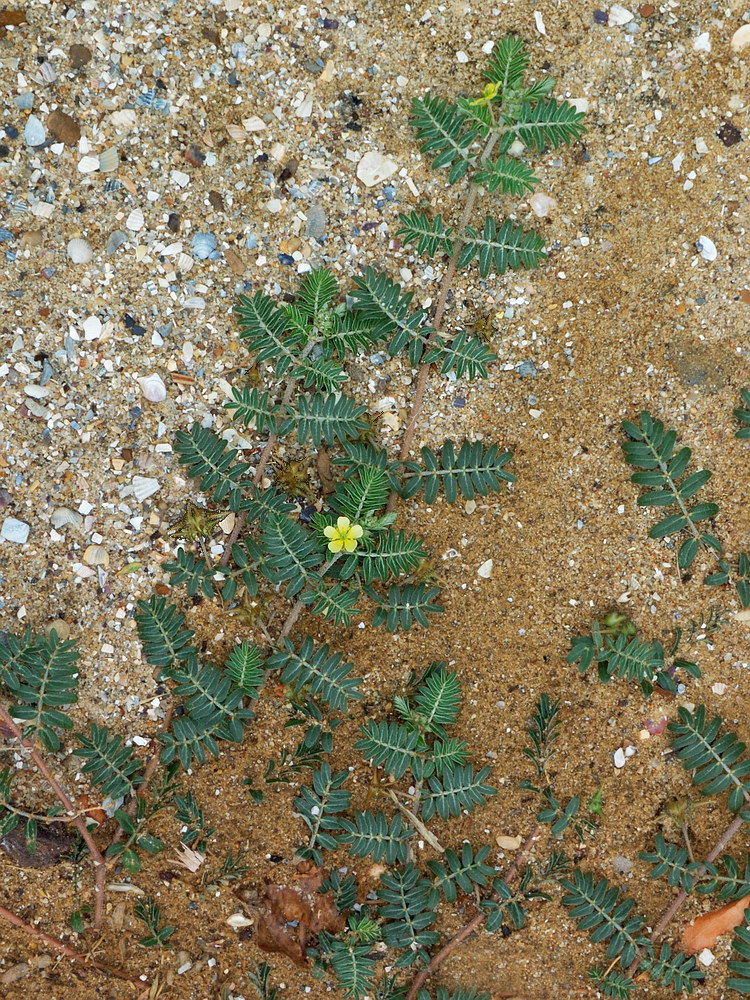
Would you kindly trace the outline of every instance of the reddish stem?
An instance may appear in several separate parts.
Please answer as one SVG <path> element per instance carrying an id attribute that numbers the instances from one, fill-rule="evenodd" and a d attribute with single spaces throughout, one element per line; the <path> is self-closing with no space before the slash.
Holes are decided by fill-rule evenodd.
<path id="1" fill-rule="evenodd" d="M 486 911 L 480 911 L 433 956 L 428 964 L 415 978 L 407 994 L 406 1000 L 413 1000 L 426 981 L 430 978 L 450 955 L 459 948 L 462 943 L 480 929 L 489 915 Z M 520 869 L 532 847 L 541 833 L 541 825 L 536 825 L 521 846 L 507 872 L 503 877 L 505 883 L 511 883 L 518 876 Z M 495 893 L 489 898 L 496 899 Z"/>
<path id="2" fill-rule="evenodd" d="M 693 873 L 695 878 L 705 873 L 705 865 L 710 865 L 721 853 L 745 822 L 738 813 L 706 857 L 702 866 Z M 664 912 L 652 931 L 649 940 L 654 944 L 688 898 L 688 894 L 683 889 L 678 894 L 670 905 Z M 636 971 L 644 951 L 640 949 L 627 971 L 628 976 L 632 978 Z"/>
<path id="3" fill-rule="evenodd" d="M 48 945 L 75 961 L 108 973 L 120 979 L 142 986 L 142 980 L 134 979 L 122 971 L 99 962 L 86 955 L 79 953 L 63 942 L 39 930 L 2 906 L 0 906 L 0 917 L 32 936 L 42 940 Z"/>
<path id="4" fill-rule="evenodd" d="M 0 720 L 13 735 L 29 752 L 35 766 L 45 779 L 68 814 L 85 843 L 90 853 L 95 875 L 95 897 L 94 926 L 98 928 L 102 922 L 104 913 L 106 865 L 100 849 L 96 844 L 83 818 L 79 815 L 71 798 L 52 774 L 46 763 L 34 745 L 24 737 L 22 731 L 5 708 L 0 704 Z"/>

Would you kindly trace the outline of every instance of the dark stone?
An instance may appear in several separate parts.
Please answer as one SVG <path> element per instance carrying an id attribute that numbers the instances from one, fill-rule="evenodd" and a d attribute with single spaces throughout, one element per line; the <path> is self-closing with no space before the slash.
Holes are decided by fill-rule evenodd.
<path id="1" fill-rule="evenodd" d="M 725 147 L 732 147 L 742 141 L 742 133 L 732 122 L 724 121 L 716 134 L 720 139 Z"/>

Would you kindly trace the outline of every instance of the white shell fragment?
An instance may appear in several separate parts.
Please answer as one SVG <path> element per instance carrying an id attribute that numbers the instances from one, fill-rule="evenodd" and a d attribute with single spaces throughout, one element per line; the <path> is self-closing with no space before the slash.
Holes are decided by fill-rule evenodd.
<path id="1" fill-rule="evenodd" d="M 543 17 L 542 13 L 539 11 L 534 11 L 535 26 L 540 34 L 546 35 L 546 28 Z"/>
<path id="2" fill-rule="evenodd" d="M 50 517 L 50 522 L 54 528 L 58 529 L 69 526 L 80 529 L 83 523 L 83 516 L 78 512 L 66 507 L 59 507 L 54 510 Z"/>
<path id="3" fill-rule="evenodd" d="M 699 255 L 705 260 L 711 262 L 717 259 L 717 248 L 711 239 L 705 235 L 701 235 L 696 243 L 696 249 Z"/>
<path id="4" fill-rule="evenodd" d="M 134 476 L 132 480 L 132 494 L 140 501 L 144 501 L 157 492 L 161 487 L 159 480 L 150 477 Z"/>
<path id="5" fill-rule="evenodd" d="M 397 168 L 397 163 L 389 157 L 376 151 L 371 151 L 364 154 L 359 161 L 357 168 L 357 177 L 366 186 L 371 187 L 381 182 L 394 173 Z"/>
<path id="6" fill-rule="evenodd" d="M 4 520 L 0 534 L 5 540 L 21 544 L 25 544 L 28 539 L 30 531 L 30 525 L 13 517 L 9 517 Z"/>
<path id="7" fill-rule="evenodd" d="M 609 25 L 619 26 L 624 25 L 633 20 L 634 16 L 632 12 L 617 2 L 610 7 L 608 21 Z"/>
<path id="8" fill-rule="evenodd" d="M 148 376 L 142 377 L 138 379 L 139 384 L 144 397 L 151 402 L 156 403 L 162 403 L 167 397 L 167 390 L 162 378 L 155 373 Z"/>
<path id="9" fill-rule="evenodd" d="M 238 929 L 253 925 L 253 920 L 241 912 L 235 912 L 227 919 L 226 923 L 234 929 Z"/>
<path id="10" fill-rule="evenodd" d="M 745 24 L 735 31 L 731 40 L 731 47 L 734 52 L 739 52 L 750 45 L 750 24 Z"/>
<path id="11" fill-rule="evenodd" d="M 478 568 L 477 573 L 479 577 L 486 579 L 491 578 L 494 564 L 492 559 L 488 559 Z"/>
<path id="12" fill-rule="evenodd" d="M 87 241 L 80 238 L 74 238 L 69 241 L 67 245 L 67 253 L 69 258 L 73 263 L 80 264 L 84 264 L 90 262 L 93 258 L 93 251 L 90 245 Z"/>
<path id="13" fill-rule="evenodd" d="M 134 232 L 140 231 L 143 228 L 145 221 L 143 213 L 140 209 L 134 209 L 129 215 L 126 221 L 126 228 Z"/>
<path id="14" fill-rule="evenodd" d="M 615 752 L 613 756 L 613 761 L 614 765 L 617 769 L 624 767 L 626 760 L 625 752 L 623 748 L 618 748 Z"/>

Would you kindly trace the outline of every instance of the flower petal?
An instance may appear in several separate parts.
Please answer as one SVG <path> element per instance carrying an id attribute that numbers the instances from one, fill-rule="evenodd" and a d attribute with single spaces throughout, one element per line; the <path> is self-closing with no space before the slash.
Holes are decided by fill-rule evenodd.
<path id="1" fill-rule="evenodd" d="M 348 533 L 350 538 L 358 539 L 362 537 L 364 530 L 361 525 L 354 524 L 350 529 Z"/>
<path id="2" fill-rule="evenodd" d="M 337 527 L 340 532 L 345 533 L 349 528 L 351 524 L 350 519 L 344 516 L 339 516 L 337 519 Z"/>
<path id="3" fill-rule="evenodd" d="M 336 528 L 332 525 L 328 525 L 324 527 L 323 532 L 326 537 L 330 539 L 336 537 L 338 533 Z"/>
<path id="4" fill-rule="evenodd" d="M 328 543 L 328 550 L 334 553 L 340 552 L 344 546 L 344 541 L 340 538 L 336 538 Z"/>
<path id="5" fill-rule="evenodd" d="M 357 546 L 357 540 L 351 536 L 347 537 L 343 543 L 345 551 L 349 553 L 353 552 Z"/>

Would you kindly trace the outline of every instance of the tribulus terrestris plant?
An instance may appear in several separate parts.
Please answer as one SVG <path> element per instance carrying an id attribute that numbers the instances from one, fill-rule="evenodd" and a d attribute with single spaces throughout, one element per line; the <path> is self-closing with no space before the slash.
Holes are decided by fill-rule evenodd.
<path id="1" fill-rule="evenodd" d="M 639 505 L 675 509 L 650 529 L 649 537 L 659 539 L 675 536 L 682 537 L 678 550 L 677 563 L 679 570 L 688 571 L 701 549 L 718 558 L 718 569 L 706 576 L 704 582 L 711 587 L 733 584 L 742 608 L 750 606 L 750 557 L 744 552 L 739 552 L 733 564 L 725 558 L 722 545 L 716 535 L 706 530 L 704 522 L 712 521 L 720 511 L 718 505 L 711 501 L 694 503 L 693 499 L 712 477 L 710 470 L 699 470 L 686 474 L 692 457 L 691 449 L 684 446 L 677 449 L 677 431 L 666 429 L 664 423 L 645 411 L 640 416 L 638 424 L 626 420 L 622 425 L 627 437 L 622 446 L 626 462 L 639 470 L 630 477 L 633 482 L 648 489 L 637 500 Z M 750 412 L 737 408 L 735 415 L 743 426 L 736 432 L 739 439 L 748 437 Z M 750 401 L 750 393 L 744 388 L 741 396 L 746 404 Z"/>
<path id="2" fill-rule="evenodd" d="M 442 663 L 433 664 L 393 701 L 393 718 L 364 722 L 356 748 L 373 770 L 363 809 L 352 810 L 352 792 L 362 767 L 333 772 L 327 762 L 312 773 L 312 781 L 295 801 L 295 809 L 309 830 L 309 838 L 297 855 L 317 865 L 332 864 L 343 847 L 356 859 L 366 859 L 380 866 L 374 890 L 367 892 L 350 873 L 343 882 L 335 870 L 323 888 L 334 893 L 338 911 L 347 918 L 343 931 L 322 933 L 311 955 L 332 973 L 345 997 L 362 1000 L 366 995 L 413 1000 L 450 954 L 475 933 L 523 927 L 530 902 L 550 899 L 549 890 L 571 868 L 559 845 L 567 830 L 579 841 L 595 829 L 593 814 L 582 807 L 579 795 L 562 803 L 554 789 L 549 771 L 559 733 L 560 703 L 542 694 L 529 723 L 527 756 L 533 766 L 533 779 L 521 784 L 538 796 L 537 820 L 504 873 L 494 862 L 492 845 L 477 846 L 466 840 L 452 848 L 441 844 L 430 824 L 472 812 L 494 794 L 488 766 L 478 769 L 469 761 L 467 746 L 447 731 L 458 719 L 461 696 L 458 676 Z M 475 911 L 458 933 L 444 941 L 438 929 L 441 904 L 455 904 L 459 897 Z M 545 826 L 550 835 L 545 858 L 529 860 Z M 410 985 L 401 980 L 405 969 L 413 969 Z"/>
<path id="3" fill-rule="evenodd" d="M 222 666 L 205 662 L 179 608 L 160 595 L 139 603 L 136 618 L 145 657 L 170 693 L 157 753 L 144 760 L 126 740 L 104 727 L 91 725 L 72 744 L 92 789 L 103 799 L 116 829 L 107 848 L 99 847 L 86 817 L 46 760 L 61 749 L 60 735 L 75 728 L 67 709 L 76 702 L 76 653 L 72 643 L 27 634 L 0 646 L 3 693 L 0 718 L 51 788 L 58 804 L 40 817 L 23 809 L 13 800 L 10 772 L 2 776 L 3 830 L 24 826 L 26 842 L 32 847 L 39 822 L 72 823 L 88 848 L 97 881 L 92 924 L 102 925 L 107 866 L 117 864 L 135 873 L 143 853 L 158 853 L 164 845 L 146 829 L 151 818 L 169 803 L 183 825 L 183 844 L 202 848 L 213 833 L 191 791 L 178 788 L 178 773 L 218 753 L 221 740 L 240 742 L 267 674 L 276 671 L 300 714 L 312 721 L 299 753 L 308 763 L 328 750 L 336 716 L 360 698 L 360 683 L 341 653 L 307 635 L 291 638 L 303 610 L 344 628 L 369 605 L 371 625 L 394 631 L 427 625 L 442 610 L 425 566 L 426 550 L 420 538 L 397 527 L 397 499 L 473 499 L 514 481 L 508 452 L 495 443 L 445 441 L 437 450 L 424 445 L 417 460 L 411 450 L 432 366 L 459 379 L 483 378 L 496 357 L 483 340 L 445 322 L 455 272 L 476 263 L 482 276 L 536 266 L 545 256 L 543 240 L 509 219 L 474 221 L 476 201 L 485 192 L 520 198 L 536 185 L 532 157 L 581 136 L 582 116 L 570 104 L 552 98 L 553 78 L 524 83 L 529 57 L 521 39 L 511 36 L 498 43 L 486 67 L 483 93 L 451 102 L 431 94 L 414 100 L 412 121 L 420 147 L 450 185 L 462 185 L 464 200 L 455 224 L 419 210 L 401 214 L 398 236 L 422 253 L 443 258 L 444 270 L 432 315 L 386 274 L 368 267 L 344 296 L 331 272 L 322 267 L 305 274 L 293 301 L 276 302 L 260 291 L 240 298 L 237 310 L 240 335 L 255 361 L 252 384 L 234 388 L 226 409 L 238 426 L 266 439 L 252 465 L 211 428 L 196 424 L 177 436 L 174 452 L 210 506 L 191 500 L 170 533 L 183 543 L 165 566 L 173 585 L 184 585 L 189 596 L 213 599 L 248 624 L 254 637 L 236 646 Z M 398 796 L 386 828 L 394 844 L 411 836 L 406 808 L 418 823 L 475 804 L 485 796 L 484 772 L 464 762 L 465 750 L 423 715 L 433 680 L 426 679 L 411 708 L 401 707 L 401 720 L 363 735 L 379 764 L 398 771 L 406 761 L 420 788 L 419 801 L 407 807 Z M 377 446 L 365 405 L 345 393 L 348 364 L 378 347 L 418 368 L 416 386 L 398 457 Z M 406 893 L 409 880 L 430 904 L 435 894 L 404 858 L 404 846 L 392 849 L 394 893 Z M 514 889 L 506 899 L 495 876 L 491 895 L 484 900 L 482 921 L 522 903 Z M 566 826 L 579 806 L 562 806 L 545 784 L 545 822 Z M 139 914 L 149 928 L 148 943 L 162 946 L 167 940 L 158 910 L 143 902 Z M 358 817 L 348 831 L 353 843 L 368 844 L 383 820 Z M 235 524 L 219 558 L 214 559 L 210 539 L 229 513 Z M 402 757 L 385 756 L 391 734 L 405 740 Z M 447 854 L 443 886 L 462 883 Z M 2 907 L 0 915 L 33 934 L 35 930 Z M 326 848 L 322 823 L 310 851 Z M 53 947 L 82 959 L 65 944 L 48 937 Z M 277 460 L 281 440 L 294 460 Z M 532 885 L 519 869 L 521 896 Z M 284 608 L 279 629 L 270 629 L 279 608 Z"/>

